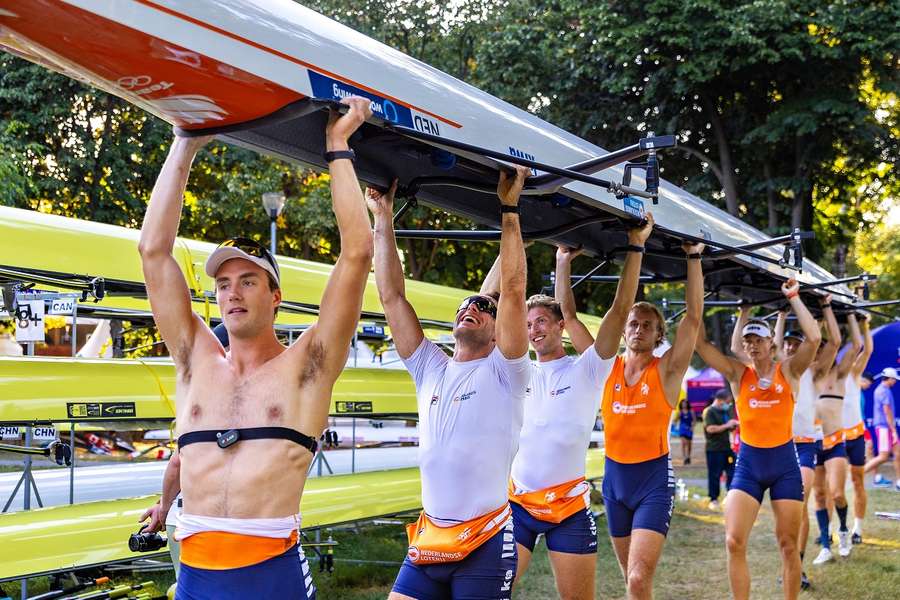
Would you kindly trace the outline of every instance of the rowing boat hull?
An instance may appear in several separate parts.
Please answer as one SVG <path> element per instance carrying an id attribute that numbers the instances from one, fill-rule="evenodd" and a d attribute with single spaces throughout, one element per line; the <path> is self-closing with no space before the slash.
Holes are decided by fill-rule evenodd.
<path id="1" fill-rule="evenodd" d="M 373 99 L 374 118 L 354 141 L 359 157 L 357 168 L 362 180 L 382 186 L 395 176 L 403 186 L 420 175 L 465 177 L 484 185 L 496 179 L 497 161 L 475 153 L 455 151 L 459 162 L 453 166 L 435 164 L 434 146 L 440 146 L 440 139 L 477 145 L 494 151 L 559 166 L 570 165 L 606 154 L 605 150 L 289 0 L 0 0 L 0 42 L 12 51 L 112 92 L 186 130 L 220 132 L 228 141 L 322 169 L 324 113 L 303 102 L 311 98 L 337 99 L 354 93 Z M 625 244 L 623 227 L 615 221 L 651 208 L 658 223 L 672 231 L 734 245 L 762 242 L 766 235 L 668 182 L 661 182 L 659 205 L 650 206 L 635 198 L 618 199 L 597 186 L 575 181 L 567 183 L 552 197 L 533 197 L 523 203 L 523 228 L 534 231 L 552 228 L 600 211 L 614 219 L 553 237 L 554 241 L 583 245 L 596 256 Z M 419 198 L 490 226 L 499 224 L 495 200 L 481 193 L 455 187 L 431 187 L 420 191 Z M 645 264 L 651 272 L 667 277 L 684 273 L 677 249 L 668 257 L 647 257 Z M 793 272 L 753 257 L 730 258 L 773 281 Z M 725 294 L 759 296 L 754 289 L 739 290 L 739 283 L 747 274 L 731 272 L 708 277 L 708 285 L 723 283 Z M 807 261 L 800 280 L 815 284 L 833 279 L 826 271 Z M 397 124 L 438 138 L 428 144 L 390 132 Z M 621 180 L 619 165 L 595 174 L 606 179 Z M 781 257 L 781 249 L 767 248 L 757 252 L 773 260 Z"/>
<path id="2" fill-rule="evenodd" d="M 10 425 L 43 424 L 68 422 L 89 423 L 103 423 L 107 428 L 132 429 L 139 423 L 170 421 L 175 418 L 175 370 L 172 362 L 114 359 L 17 358 L 0 357 L 0 423 Z M 329 412 L 333 416 L 383 417 L 387 416 L 417 418 L 417 406 L 414 385 L 406 370 L 355 368 L 345 368 L 337 380 L 333 390 Z"/>

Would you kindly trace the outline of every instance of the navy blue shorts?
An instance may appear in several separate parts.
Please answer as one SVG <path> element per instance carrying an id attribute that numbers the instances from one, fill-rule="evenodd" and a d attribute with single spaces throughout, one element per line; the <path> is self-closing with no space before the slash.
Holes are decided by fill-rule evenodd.
<path id="1" fill-rule="evenodd" d="M 533 552 L 539 534 L 544 534 L 548 550 L 556 552 L 578 554 L 592 554 L 597 552 L 597 529 L 595 519 L 589 507 L 577 512 L 558 523 L 553 523 L 539 520 L 533 516 L 525 509 L 515 502 L 510 502 L 514 521 L 514 534 L 516 542 L 529 550 Z"/>
<path id="2" fill-rule="evenodd" d="M 826 461 L 836 458 L 845 458 L 848 456 L 844 442 L 840 442 L 827 450 L 823 450 L 819 445 L 816 461 L 817 466 L 824 466 Z"/>
<path id="3" fill-rule="evenodd" d="M 192 567 L 183 563 L 180 565 L 175 598 L 179 600 L 243 600 L 250 597 L 255 598 L 297 600 L 315 600 L 316 592 L 307 560 L 299 545 L 295 545 L 284 553 L 258 564 L 234 569 L 220 570 L 212 570 Z"/>
<path id="4" fill-rule="evenodd" d="M 807 442 L 795 443 L 798 458 L 800 467 L 814 469 L 816 465 L 816 457 L 821 448 L 821 441 L 814 442 Z"/>
<path id="5" fill-rule="evenodd" d="M 395 581 L 392 591 L 421 600 L 455 599 L 476 600 L 509 600 L 517 566 L 517 554 L 513 531 L 513 522 L 512 518 L 505 527 L 461 561 L 417 566 L 406 557 Z"/>
<path id="6" fill-rule="evenodd" d="M 852 440 L 845 441 L 845 450 L 850 465 L 859 467 L 865 465 L 866 461 L 866 448 L 864 436 L 860 436 Z"/>
<path id="7" fill-rule="evenodd" d="M 798 455 L 793 441 L 771 448 L 757 448 L 742 442 L 739 451 L 731 488 L 741 490 L 755 498 L 761 504 L 767 489 L 771 500 L 787 499 L 803 501 L 803 486 Z"/>
<path id="8" fill-rule="evenodd" d="M 666 535 L 669 527 L 674 506 L 674 477 L 670 456 L 667 454 L 652 460 L 633 464 L 619 463 L 606 456 L 602 491 L 607 517 L 608 529 L 611 537 L 629 537 L 633 529 L 647 529 Z"/>

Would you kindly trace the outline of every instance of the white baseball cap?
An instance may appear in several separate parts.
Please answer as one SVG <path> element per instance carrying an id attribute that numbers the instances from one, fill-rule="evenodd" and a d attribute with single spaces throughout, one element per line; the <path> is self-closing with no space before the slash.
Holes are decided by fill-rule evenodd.
<path id="1" fill-rule="evenodd" d="M 263 269 L 273 277 L 276 283 L 280 286 L 280 274 L 277 263 L 267 248 L 252 240 L 244 238 L 233 238 L 222 243 L 210 254 L 205 264 L 205 271 L 207 275 L 214 278 L 216 273 L 224 262 L 237 258 L 248 260 Z"/>
<path id="2" fill-rule="evenodd" d="M 885 378 L 900 379 L 900 375 L 896 369 L 888 367 L 883 369 L 875 378 L 881 377 Z"/>
<path id="3" fill-rule="evenodd" d="M 756 335 L 765 338 L 771 338 L 772 334 L 769 328 L 766 324 L 758 322 L 749 322 L 742 330 L 742 337 L 750 335 Z"/>

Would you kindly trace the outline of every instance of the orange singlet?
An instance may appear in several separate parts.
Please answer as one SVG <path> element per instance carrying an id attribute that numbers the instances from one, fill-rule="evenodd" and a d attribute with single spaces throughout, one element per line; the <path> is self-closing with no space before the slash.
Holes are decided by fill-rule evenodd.
<path id="1" fill-rule="evenodd" d="M 741 440 L 751 446 L 759 448 L 770 448 L 783 445 L 793 439 L 792 424 L 794 399 L 791 386 L 781 370 L 781 363 L 777 363 L 772 380 L 766 389 L 760 388 L 758 375 L 752 367 L 746 367 L 740 381 L 740 391 L 736 402 L 736 406 L 741 426 Z"/>
<path id="2" fill-rule="evenodd" d="M 633 386 L 627 386 L 625 379 L 625 362 L 623 356 L 617 356 L 604 389 L 601 410 L 604 426 L 606 455 L 616 462 L 633 464 L 652 460 L 669 453 L 668 429 L 673 408 L 666 401 L 659 371 L 659 358 L 653 359 Z"/>

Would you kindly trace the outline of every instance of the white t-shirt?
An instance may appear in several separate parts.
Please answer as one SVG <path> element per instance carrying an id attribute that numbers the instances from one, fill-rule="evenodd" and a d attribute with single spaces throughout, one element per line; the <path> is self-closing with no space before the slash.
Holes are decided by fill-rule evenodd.
<path id="1" fill-rule="evenodd" d="M 856 378 L 853 374 L 848 374 L 845 380 L 845 391 L 842 409 L 842 427 L 845 429 L 851 429 L 863 421 L 861 410 L 861 388 Z"/>
<path id="2" fill-rule="evenodd" d="M 507 503 L 507 485 L 511 463 L 516 452 L 522 422 L 523 400 L 531 373 L 528 354 L 516 359 L 506 359 L 497 347 L 485 358 L 463 362 L 453 360 L 431 341 L 424 339 L 416 351 L 404 361 L 416 385 L 419 420 L 419 456 L 422 486 L 422 502 L 426 514 L 439 525 L 450 525 L 480 517 Z"/>
<path id="3" fill-rule="evenodd" d="M 533 363 L 531 383 L 525 399 L 524 422 L 520 437 L 519 449 L 513 462 L 511 475 L 516 491 L 529 492 L 543 489 L 584 476 L 587 449 L 599 409 L 603 388 L 615 362 L 615 356 L 605 360 L 599 357 L 593 345 L 579 356 L 567 356 L 551 361 Z"/>
<path id="4" fill-rule="evenodd" d="M 798 384 L 799 388 L 794 395 L 795 401 L 793 415 L 793 436 L 798 437 L 803 437 L 817 439 L 822 439 L 821 428 L 815 427 L 815 402 L 817 395 L 815 388 L 812 369 L 807 369 L 800 378 Z"/>

